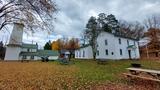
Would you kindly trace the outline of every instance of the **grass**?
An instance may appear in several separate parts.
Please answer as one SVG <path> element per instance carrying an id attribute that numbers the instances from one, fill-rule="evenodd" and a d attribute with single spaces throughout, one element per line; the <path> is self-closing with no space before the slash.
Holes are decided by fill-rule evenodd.
<path id="1" fill-rule="evenodd" d="M 3 89 L 12 90 L 17 89 L 28 90 L 32 89 L 36 90 L 43 89 L 59 89 L 59 90 L 63 89 L 67 90 L 82 89 L 88 89 L 95 85 L 107 82 L 117 82 L 121 83 L 122 77 L 121 79 L 121 74 L 128 71 L 124 68 L 130 67 L 130 64 L 134 62 L 139 63 L 143 65 L 143 68 L 155 69 L 160 70 L 160 62 L 154 61 L 132 61 L 128 60 L 114 61 L 109 61 L 104 65 L 98 65 L 96 61 L 88 60 L 73 60 L 75 64 L 67 65 L 62 65 L 57 62 L 50 62 L 46 63 L 42 62 L 31 62 L 27 63 L 15 62 L 0 62 L 0 90 Z"/>
<path id="2" fill-rule="evenodd" d="M 143 68 L 154 69 L 160 70 L 160 63 L 158 63 L 154 61 L 133 61 L 129 60 L 113 61 L 109 61 L 104 65 L 100 65 L 96 63 L 98 62 L 94 61 L 91 61 L 92 60 L 88 61 L 76 61 L 76 65 L 79 69 L 78 74 L 77 72 L 77 77 L 81 77 L 86 79 L 88 80 L 101 82 L 100 81 L 104 82 L 102 81 L 117 81 L 121 79 L 120 76 L 121 76 L 123 72 L 127 72 L 127 69 L 126 68 L 130 67 L 131 63 L 138 63 L 142 64 Z"/>

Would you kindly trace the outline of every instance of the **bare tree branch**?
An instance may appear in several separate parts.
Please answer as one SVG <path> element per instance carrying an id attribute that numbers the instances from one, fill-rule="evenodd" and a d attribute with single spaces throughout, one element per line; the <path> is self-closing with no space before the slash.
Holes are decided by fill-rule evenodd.
<path id="1" fill-rule="evenodd" d="M 52 30 L 49 24 L 50 24 L 49 18 L 50 20 L 54 19 L 52 18 L 53 14 L 56 10 L 56 7 L 52 0 L 7 0 L 9 1 L 4 1 L 6 2 L 1 4 L 0 13 L 0 26 L 3 25 L 2 28 L 0 28 L 1 31 L 4 26 L 3 21 L 7 22 L 5 20 L 9 21 L 9 23 L 13 22 L 22 21 L 24 24 L 26 29 L 29 30 L 36 30 L 36 28 L 38 28 L 42 30 L 44 30 L 44 29 L 49 31 L 53 31 L 53 28 Z"/>

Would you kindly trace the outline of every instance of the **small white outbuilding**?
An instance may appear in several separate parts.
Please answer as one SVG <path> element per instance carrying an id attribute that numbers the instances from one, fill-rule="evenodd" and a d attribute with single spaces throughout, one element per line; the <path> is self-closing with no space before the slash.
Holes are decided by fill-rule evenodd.
<path id="1" fill-rule="evenodd" d="M 84 46 L 83 46 L 79 48 L 79 49 L 75 51 L 75 58 L 84 59 L 92 59 L 93 57 L 92 53 L 93 55 L 92 50 L 92 49 L 90 45 L 89 44 Z"/>

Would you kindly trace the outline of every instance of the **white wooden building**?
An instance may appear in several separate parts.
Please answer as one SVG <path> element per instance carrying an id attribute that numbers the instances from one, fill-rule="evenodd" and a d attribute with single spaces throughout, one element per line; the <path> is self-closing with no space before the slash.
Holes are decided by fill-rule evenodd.
<path id="1" fill-rule="evenodd" d="M 114 60 L 127 59 L 139 59 L 140 57 L 138 45 L 138 41 L 133 39 L 128 38 L 116 35 L 112 33 L 105 32 L 101 32 L 98 37 L 97 40 L 97 51 L 96 58 L 99 59 L 110 59 Z M 91 46 L 88 45 L 84 47 L 83 46 L 77 50 L 75 52 L 75 58 L 80 59 L 90 59 L 94 56 L 92 54 L 92 50 Z"/>
<path id="2" fill-rule="evenodd" d="M 90 45 L 86 45 L 84 46 L 83 46 L 79 49 L 75 51 L 75 58 L 84 59 L 92 59 L 93 57 L 92 53 L 93 55 L 92 50 L 92 49 Z"/>

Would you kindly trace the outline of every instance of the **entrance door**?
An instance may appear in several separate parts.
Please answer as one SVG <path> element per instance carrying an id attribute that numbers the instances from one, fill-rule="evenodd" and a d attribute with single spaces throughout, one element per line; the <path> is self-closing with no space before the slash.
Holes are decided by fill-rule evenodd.
<path id="1" fill-rule="evenodd" d="M 131 50 L 128 50 L 129 59 L 131 59 Z"/>

